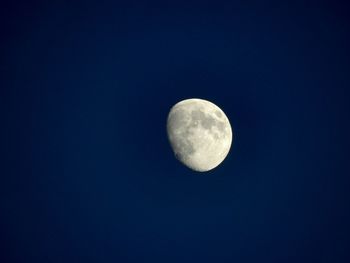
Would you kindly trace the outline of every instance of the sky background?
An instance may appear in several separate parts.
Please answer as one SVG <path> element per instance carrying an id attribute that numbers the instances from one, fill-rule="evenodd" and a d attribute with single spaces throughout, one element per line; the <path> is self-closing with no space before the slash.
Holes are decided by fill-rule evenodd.
<path id="1" fill-rule="evenodd" d="M 0 104 L 1 120 L 0 221 L 0 262 L 33 262 L 37 263 L 76 262 L 243 262 L 300 262 L 350 262 L 349 153 L 350 22 L 348 5 L 340 1 L 278 1 L 274 3 L 263 1 L 168 2 L 89 1 L 14 1 L 0 6 Z M 234 141 L 230 153 L 220 166 L 208 173 L 196 173 L 181 165 L 174 157 L 166 137 L 166 117 L 171 107 L 180 100 L 196 97 L 212 101 L 226 113 L 234 130 Z"/>

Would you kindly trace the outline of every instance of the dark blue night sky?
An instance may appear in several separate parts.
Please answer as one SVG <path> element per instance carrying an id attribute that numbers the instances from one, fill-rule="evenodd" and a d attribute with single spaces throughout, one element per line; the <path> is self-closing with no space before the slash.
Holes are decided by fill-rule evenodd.
<path id="1" fill-rule="evenodd" d="M 278 1 L 271 3 L 264 1 L 191 2 L 69 1 L 11 1 L 0 6 L 0 94 L 2 157 L 0 175 L 0 263 L 138 262 L 165 263 L 182 262 L 258 262 L 277 263 L 350 262 L 349 147 L 350 121 L 350 8 L 341 1 Z M 210 100 L 222 108 L 229 118 L 234 129 L 235 139 L 229 155 L 219 167 L 205 174 L 193 172 L 182 165 L 175 159 L 166 137 L 166 117 L 172 105 L 181 100 L 194 97 Z"/>

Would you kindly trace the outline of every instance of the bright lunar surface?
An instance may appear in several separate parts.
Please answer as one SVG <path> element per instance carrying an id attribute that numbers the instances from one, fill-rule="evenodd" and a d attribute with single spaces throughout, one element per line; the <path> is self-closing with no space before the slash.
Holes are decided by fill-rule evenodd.
<path id="1" fill-rule="evenodd" d="M 202 172 L 210 170 L 219 165 L 226 157 L 230 149 L 232 141 L 232 130 L 228 119 L 222 110 L 214 104 L 208 101 L 200 99 L 188 99 L 179 102 L 172 107 L 168 116 L 167 123 L 167 133 L 172 148 L 178 160 L 188 167 L 196 171 Z"/>

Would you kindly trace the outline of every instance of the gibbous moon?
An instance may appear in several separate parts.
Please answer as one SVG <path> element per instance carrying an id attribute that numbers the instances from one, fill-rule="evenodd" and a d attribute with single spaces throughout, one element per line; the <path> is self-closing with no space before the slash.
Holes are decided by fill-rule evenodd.
<path id="1" fill-rule="evenodd" d="M 230 149 L 232 142 L 232 130 L 228 119 L 225 114 L 218 106 L 206 100 L 200 99 L 188 99 L 179 102 L 172 107 L 167 118 L 167 133 L 170 144 L 177 159 L 186 166 L 193 170 L 200 172 L 208 171 L 218 166 L 226 157 Z"/>

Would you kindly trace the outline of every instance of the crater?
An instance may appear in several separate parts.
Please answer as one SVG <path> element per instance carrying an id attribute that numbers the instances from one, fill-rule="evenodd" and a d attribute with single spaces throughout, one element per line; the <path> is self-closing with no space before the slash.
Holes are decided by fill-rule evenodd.
<path id="1" fill-rule="evenodd" d="M 215 113 L 217 117 L 221 118 L 222 117 L 222 113 L 218 110 L 216 110 Z"/>
<path id="2" fill-rule="evenodd" d="M 202 126 L 206 129 L 210 129 L 215 125 L 217 121 L 212 117 L 204 113 L 203 111 L 199 110 L 195 110 L 191 112 L 191 116 L 193 124 L 192 126 L 194 126 L 194 122 L 195 123 L 199 121 Z"/>

